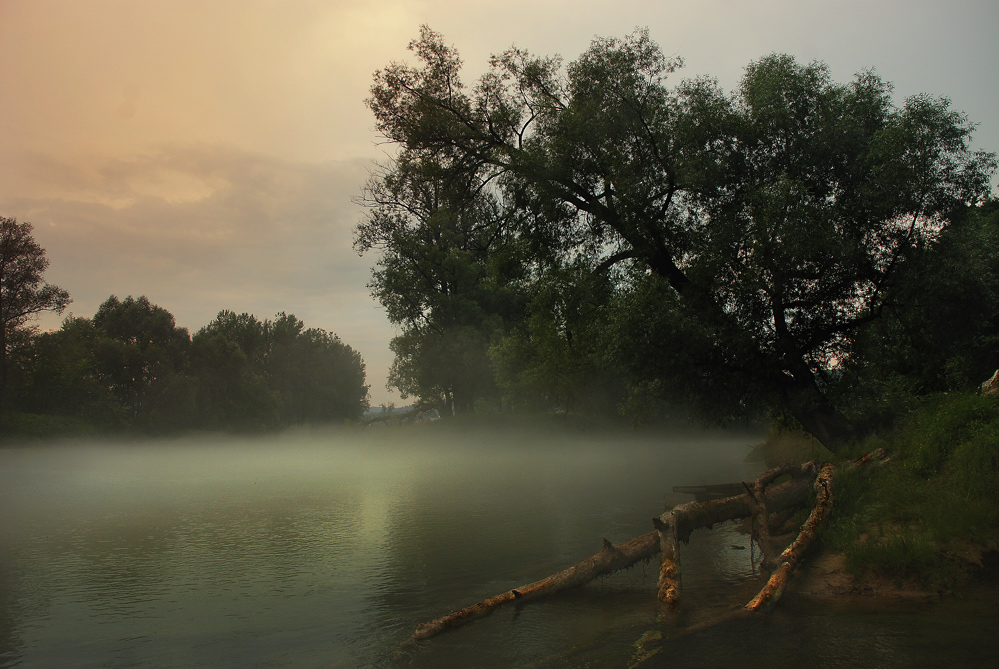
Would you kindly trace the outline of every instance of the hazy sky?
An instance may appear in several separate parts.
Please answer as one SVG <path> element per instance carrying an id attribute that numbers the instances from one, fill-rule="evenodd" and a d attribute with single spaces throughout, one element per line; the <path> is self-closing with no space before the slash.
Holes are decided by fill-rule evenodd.
<path id="1" fill-rule="evenodd" d="M 489 55 L 513 45 L 573 60 L 595 36 L 621 36 L 645 26 L 666 52 L 685 58 L 684 77 L 710 73 L 731 91 L 748 62 L 774 51 L 825 61 L 838 81 L 871 67 L 896 86 L 897 99 L 919 92 L 944 95 L 979 124 L 976 147 L 999 151 L 999 2 L 995 0 L 824 1 L 790 0 L 529 0 L 0 0 L 0 214 L 31 222 L 52 263 L 46 278 L 71 292 L 73 314 L 90 317 L 107 296 L 147 295 L 193 333 L 224 308 L 268 319 L 280 310 L 295 314 L 308 325 L 333 331 L 365 357 L 373 404 L 400 400 L 384 388 L 393 329 L 365 287 L 375 256 L 358 257 L 352 250 L 352 229 L 363 213 L 350 199 L 359 193 L 373 161 L 385 156 L 364 103 L 374 70 L 409 56 L 406 46 L 425 22 L 458 47 L 466 64 L 466 83 L 482 70 Z M 40 325 L 58 328 L 60 317 L 46 317 Z"/>

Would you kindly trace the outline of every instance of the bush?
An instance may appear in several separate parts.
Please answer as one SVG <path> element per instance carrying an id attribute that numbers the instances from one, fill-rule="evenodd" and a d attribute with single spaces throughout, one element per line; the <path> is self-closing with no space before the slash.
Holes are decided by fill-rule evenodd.
<path id="1" fill-rule="evenodd" d="M 907 452 L 912 464 L 920 475 L 931 476 L 941 473 L 945 464 L 960 446 L 973 442 L 977 443 L 976 452 L 985 455 L 989 449 L 999 448 L 999 398 L 965 394 L 947 394 L 932 398 L 924 407 L 913 414 L 897 439 L 900 450 Z"/>
<path id="2" fill-rule="evenodd" d="M 16 412 L 12 412 L 3 416 L 3 428 L 1 440 L 5 442 L 39 440 L 70 436 L 83 436 L 96 434 L 97 430 L 93 425 L 80 418 L 67 416 L 44 415 Z"/>

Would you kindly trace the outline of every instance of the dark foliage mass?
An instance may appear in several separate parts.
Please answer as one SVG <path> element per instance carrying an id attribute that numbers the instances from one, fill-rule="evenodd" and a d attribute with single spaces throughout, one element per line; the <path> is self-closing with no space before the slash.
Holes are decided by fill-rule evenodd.
<path id="1" fill-rule="evenodd" d="M 148 432 L 173 432 L 185 429 L 223 429 L 250 430 L 360 418 L 369 404 L 364 365 L 358 352 L 323 329 L 308 328 L 294 316 L 280 313 L 271 321 L 226 311 L 191 337 L 186 329 L 177 327 L 173 315 L 144 297 L 108 298 L 92 318 L 68 317 L 57 331 L 39 334 L 28 328 L 26 316 L 46 308 L 58 310 L 69 300 L 66 291 L 40 283 L 45 254 L 33 241 L 19 245 L 18 257 L 4 238 L 0 267 L 4 268 L 4 306 L 12 316 L 5 320 L 4 353 L 5 374 L 4 407 L 8 417 L 47 416 L 51 421 L 75 419 L 76 429 L 136 429 Z M 25 276 L 16 293 L 7 277 Z M 34 273 L 13 270 L 24 265 L 26 256 Z M 30 226 L 22 223 L 19 231 L 30 237 Z"/>
<path id="2" fill-rule="evenodd" d="M 403 331 L 392 345 L 397 355 L 391 386 L 460 411 L 501 395 L 509 404 L 585 408 L 614 405 L 637 417 L 661 412 L 664 405 L 700 406 L 721 417 L 776 410 L 795 420 L 834 450 L 857 436 L 856 415 L 844 389 L 876 394 L 892 383 L 921 391 L 974 382 L 994 364 L 996 304 L 993 204 L 985 204 L 996 155 L 969 148 L 974 125 L 944 99 L 919 94 L 896 105 L 890 84 L 865 71 L 847 83 L 834 82 L 823 63 L 800 64 L 787 55 L 771 55 L 749 64 L 739 88 L 727 95 L 708 77 L 668 83 L 683 63 L 665 56 L 644 30 L 622 39 L 598 39 L 572 64 L 512 49 L 491 59 L 491 69 L 470 87 L 461 80 L 461 58 L 440 36 L 426 27 L 411 45 L 418 64 L 395 63 L 376 73 L 369 104 L 383 137 L 399 148 L 395 158 L 373 178 L 360 201 L 370 208 L 355 237 L 358 251 L 382 250 L 370 287 Z"/>
<path id="3" fill-rule="evenodd" d="M 54 311 L 61 313 L 70 301 L 68 292 L 56 286 L 45 283 L 42 277 L 49 264 L 44 251 L 32 236 L 32 224 L 25 222 L 20 223 L 14 218 L 0 217 L 0 416 L 4 409 L 3 400 L 7 385 L 9 365 L 8 351 L 32 331 L 28 324 L 34 316 L 44 311 Z"/>

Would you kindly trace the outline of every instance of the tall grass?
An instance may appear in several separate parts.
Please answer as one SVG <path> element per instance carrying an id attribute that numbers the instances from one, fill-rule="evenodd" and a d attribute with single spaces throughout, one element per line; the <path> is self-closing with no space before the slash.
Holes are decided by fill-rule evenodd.
<path id="1" fill-rule="evenodd" d="M 896 579 L 916 578 L 934 586 L 952 580 L 962 566 L 952 556 L 967 553 L 968 546 L 999 547 L 999 398 L 956 393 L 930 397 L 920 407 L 900 419 L 893 428 L 858 445 L 858 452 L 884 447 L 892 458 L 886 465 L 840 473 L 835 480 L 835 503 L 832 521 L 822 537 L 823 545 L 844 551 L 849 568 L 856 572 L 872 571 Z"/>

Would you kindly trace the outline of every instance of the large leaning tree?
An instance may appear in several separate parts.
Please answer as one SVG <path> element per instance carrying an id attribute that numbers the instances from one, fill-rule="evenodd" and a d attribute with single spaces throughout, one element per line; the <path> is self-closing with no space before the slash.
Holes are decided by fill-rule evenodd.
<path id="1" fill-rule="evenodd" d="M 35 240 L 32 234 L 33 226 L 27 222 L 20 223 L 14 218 L 0 217 L 0 413 L 6 388 L 8 375 L 8 352 L 14 338 L 18 333 L 23 331 L 29 321 L 42 311 L 54 311 L 61 313 L 71 300 L 67 291 L 43 281 L 43 275 L 49 264 L 44 250 Z"/>
<path id="2" fill-rule="evenodd" d="M 596 39 L 580 58 L 564 67 L 559 57 L 537 57 L 515 48 L 490 59 L 490 69 L 471 88 L 461 83 L 461 58 L 439 35 L 425 26 L 412 45 L 418 64 L 394 63 L 376 73 L 369 103 L 381 134 L 408 154 L 456 156 L 513 188 L 522 206 L 544 214 L 544 222 L 524 231 L 574 256 L 582 251 L 599 255 L 598 269 L 628 262 L 662 279 L 678 317 L 697 324 L 700 341 L 712 343 L 703 360 L 713 373 L 739 379 L 749 393 L 765 393 L 832 451 L 840 450 L 856 436 L 853 424 L 829 401 L 821 385 L 821 373 L 832 366 L 852 332 L 881 313 L 885 285 L 914 252 L 933 241 L 955 209 L 985 197 L 996 164 L 995 155 L 970 150 L 972 123 L 944 99 L 920 95 L 895 105 L 890 85 L 869 71 L 844 84 L 833 82 L 823 64 L 800 65 L 788 56 L 771 55 L 749 65 L 740 87 L 728 96 L 709 78 L 666 84 L 682 62 L 665 56 L 644 30 L 621 39 Z"/>

